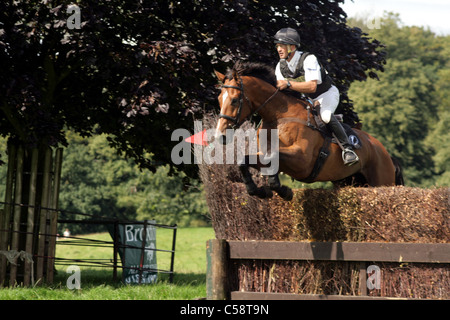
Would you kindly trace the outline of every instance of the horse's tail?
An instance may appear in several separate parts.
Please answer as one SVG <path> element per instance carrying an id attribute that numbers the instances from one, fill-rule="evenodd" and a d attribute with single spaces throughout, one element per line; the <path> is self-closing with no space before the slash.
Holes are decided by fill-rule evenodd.
<path id="1" fill-rule="evenodd" d="M 395 168 L 395 184 L 398 185 L 404 185 L 403 171 L 402 170 L 399 160 L 394 157 L 391 156 L 391 158 Z"/>

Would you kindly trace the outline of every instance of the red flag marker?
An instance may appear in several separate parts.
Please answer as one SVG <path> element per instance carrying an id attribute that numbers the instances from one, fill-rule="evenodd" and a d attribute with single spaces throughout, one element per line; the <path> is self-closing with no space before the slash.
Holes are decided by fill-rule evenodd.
<path id="1" fill-rule="evenodd" d="M 202 145 L 207 146 L 208 144 L 208 142 L 206 134 L 206 129 L 201 132 L 199 132 L 185 139 L 185 141 L 190 143 Z"/>

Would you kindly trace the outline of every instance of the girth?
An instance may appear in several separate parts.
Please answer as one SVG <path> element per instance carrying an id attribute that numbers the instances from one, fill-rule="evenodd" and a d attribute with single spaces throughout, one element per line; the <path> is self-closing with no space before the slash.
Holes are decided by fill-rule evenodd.
<path id="1" fill-rule="evenodd" d="M 324 142 L 320 150 L 315 162 L 312 170 L 310 174 L 305 179 L 299 180 L 303 182 L 310 183 L 314 182 L 315 178 L 317 177 L 324 165 L 326 160 L 330 154 L 329 148 L 332 141 L 332 138 L 327 133 L 328 130 L 323 122 L 320 118 L 319 112 L 313 107 L 313 111 L 310 113 L 311 107 L 310 103 L 306 108 L 308 110 L 308 114 L 307 121 L 297 118 L 293 117 L 281 118 L 267 124 L 267 125 L 276 127 L 279 124 L 285 123 L 296 122 L 304 125 L 314 130 L 319 131 L 324 138 Z M 314 115 L 316 125 L 312 124 L 310 119 L 311 113 Z M 317 110 L 319 107 L 317 105 Z"/>

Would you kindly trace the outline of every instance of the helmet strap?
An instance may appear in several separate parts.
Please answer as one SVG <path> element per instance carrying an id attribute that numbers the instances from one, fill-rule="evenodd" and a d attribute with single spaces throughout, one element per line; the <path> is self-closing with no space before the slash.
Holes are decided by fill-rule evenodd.
<path id="1" fill-rule="evenodd" d="M 288 50 L 287 48 L 288 53 L 287 60 L 291 57 L 291 55 L 293 52 L 291 48 L 291 45 L 288 45 Z"/>

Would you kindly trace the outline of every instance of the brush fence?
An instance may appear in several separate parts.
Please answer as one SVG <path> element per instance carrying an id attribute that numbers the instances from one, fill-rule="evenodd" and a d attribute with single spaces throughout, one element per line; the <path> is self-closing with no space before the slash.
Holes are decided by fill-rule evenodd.
<path id="1" fill-rule="evenodd" d="M 393 298 L 416 299 L 450 299 L 450 215 L 449 188 L 426 189 L 402 187 L 370 188 L 346 188 L 333 190 L 311 189 L 294 190 L 294 200 L 287 202 L 275 196 L 269 200 L 256 199 L 247 195 L 241 183 L 228 183 L 225 189 L 215 190 L 213 184 L 207 185 L 207 197 L 216 238 L 207 243 L 208 261 L 207 290 L 209 299 L 380 299 Z"/>

